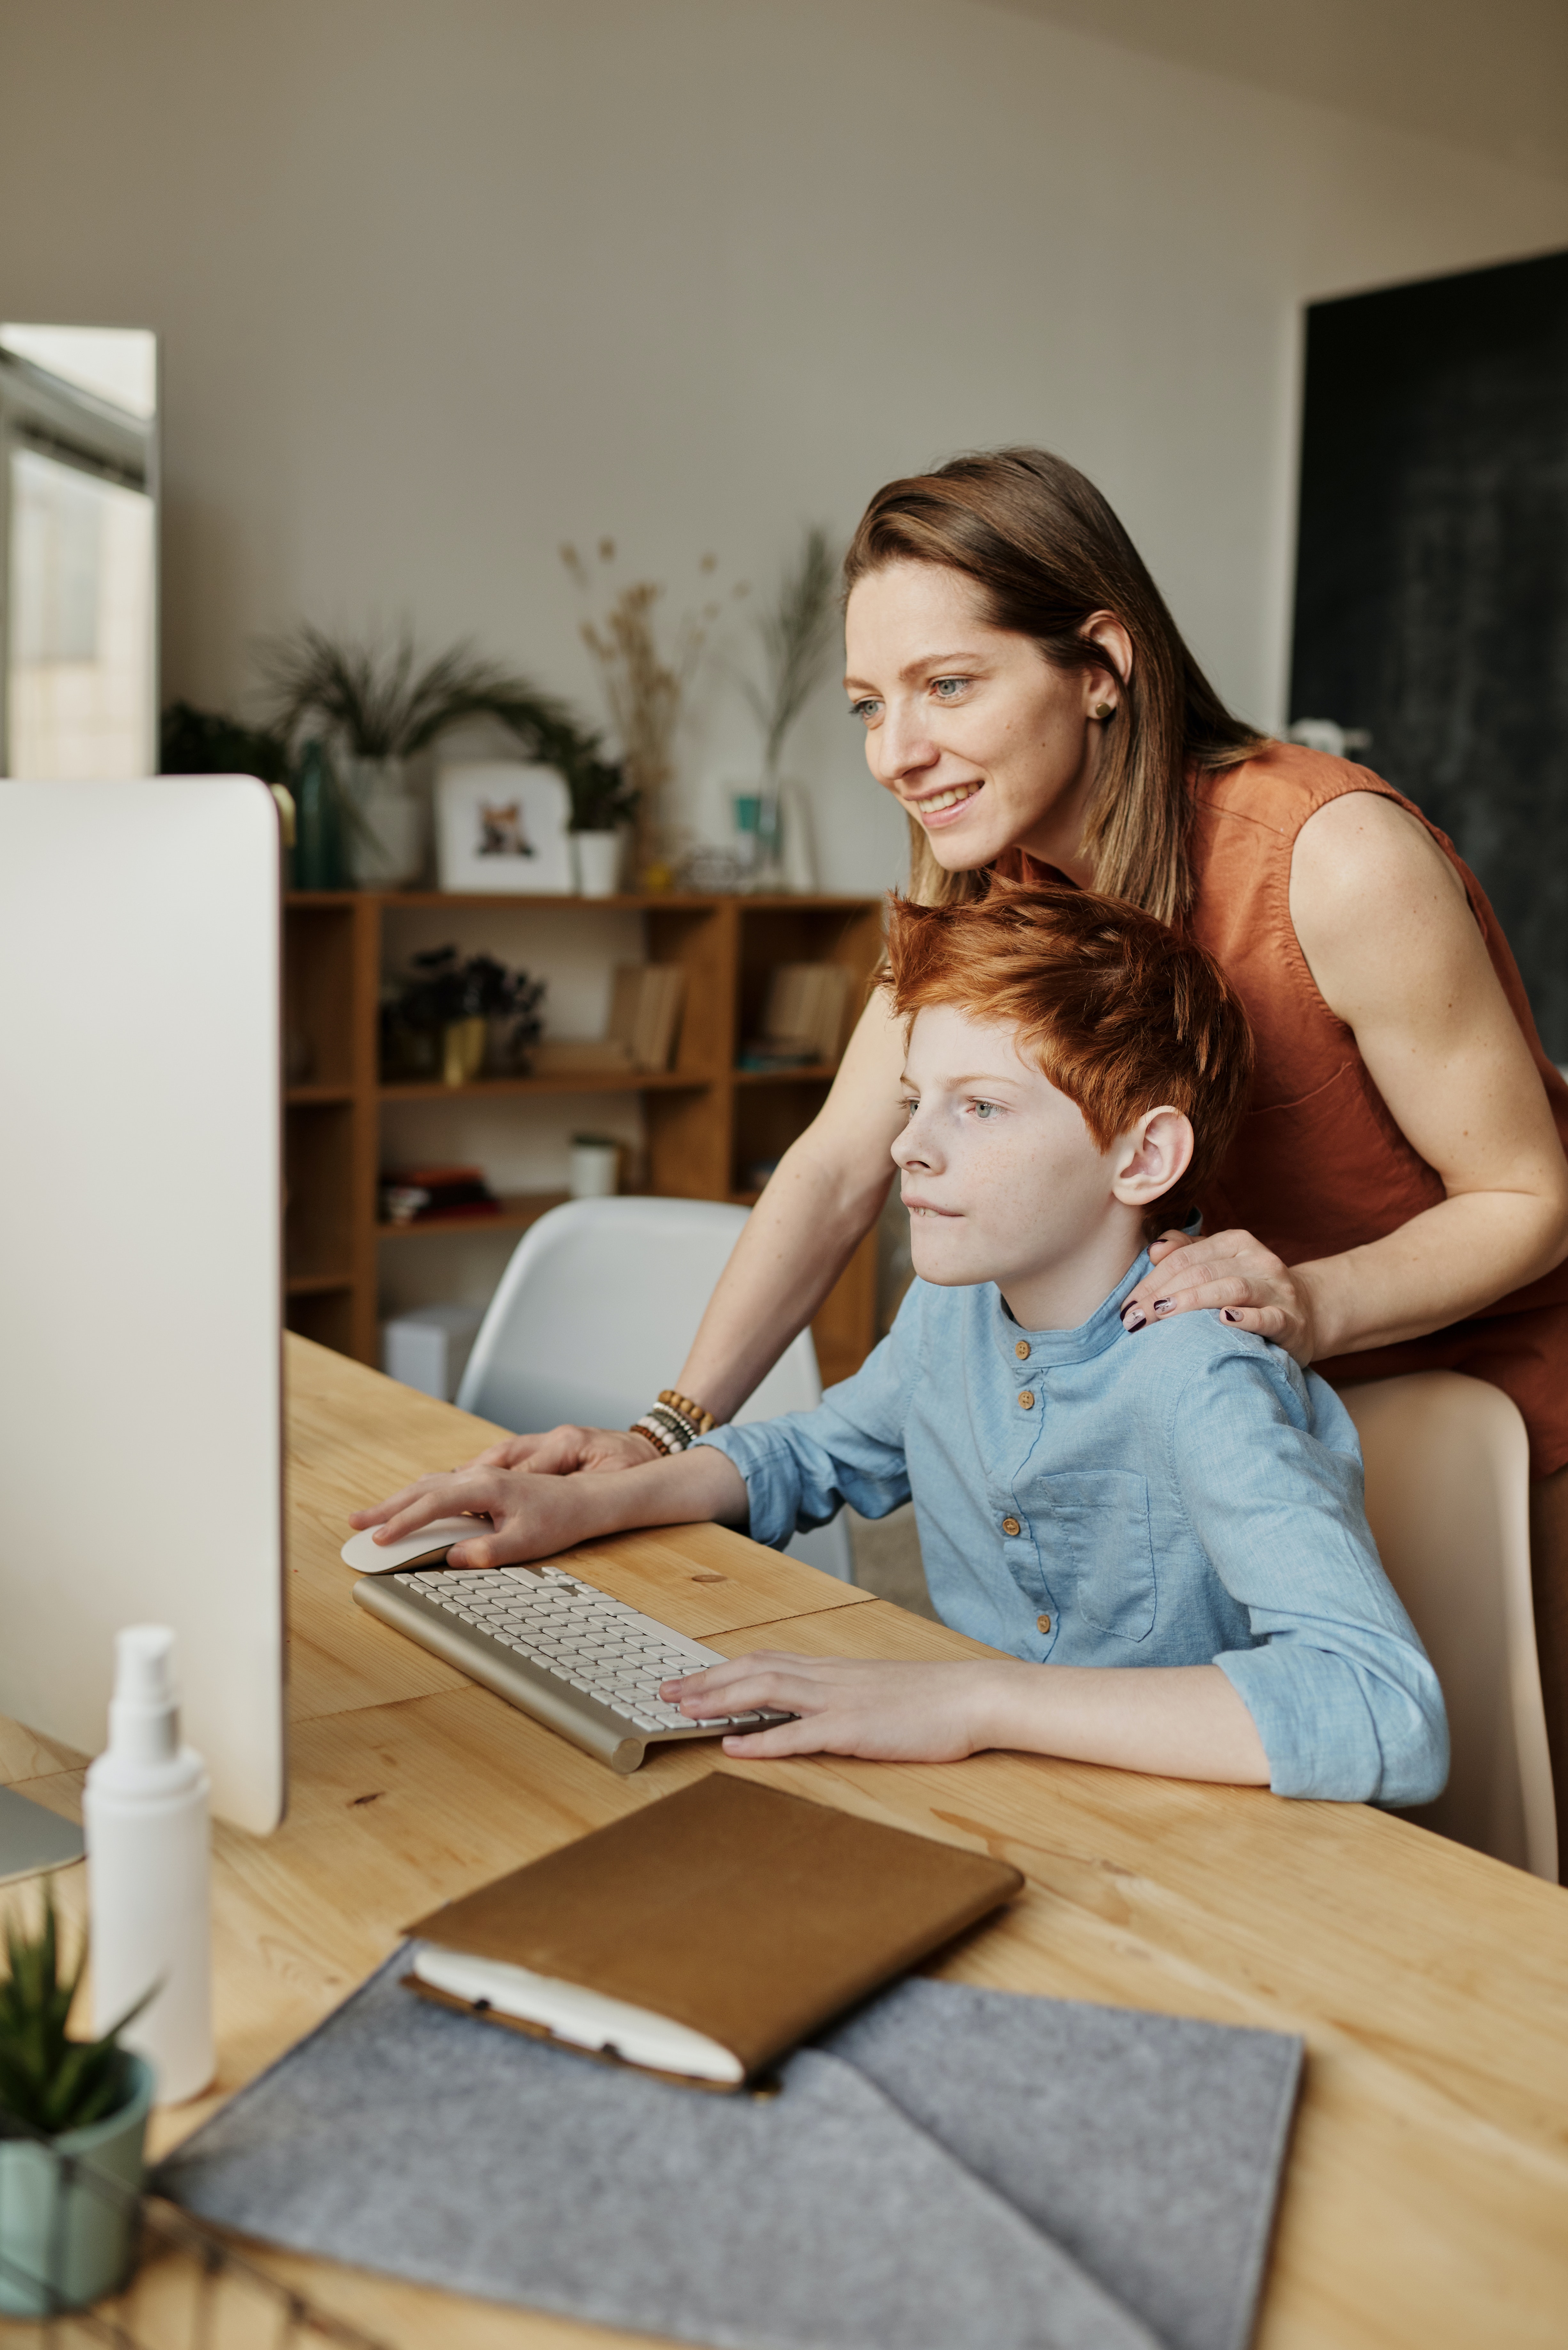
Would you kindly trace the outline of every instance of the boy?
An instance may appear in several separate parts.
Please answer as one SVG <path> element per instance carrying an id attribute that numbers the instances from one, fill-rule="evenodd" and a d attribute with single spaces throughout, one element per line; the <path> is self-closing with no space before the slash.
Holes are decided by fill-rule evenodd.
<path id="1" fill-rule="evenodd" d="M 768 1708 L 799 1718 L 723 1743 L 748 1760 L 825 1751 L 890 1759 L 944 1760 L 1003 1746 L 1189 1778 L 1270 1784 L 1277 1794 L 1414 1805 L 1438 1794 L 1447 1774 L 1447 1728 L 1437 1679 L 1381 1568 L 1363 1512 L 1360 1449 L 1333 1390 L 1271 1344 L 1210 1314 L 1186 1315 L 1131 1337 L 1117 1309 L 1147 1267 L 1145 1236 L 1187 1218 L 1231 1141 L 1246 1101 L 1251 1052 L 1243 1013 L 1210 959 L 1141 911 L 1081 892 L 997 887 L 983 902 L 945 909 L 895 903 L 888 946 L 895 1006 L 907 1021 L 906 1126 L 896 1143 L 917 1276 L 888 1340 L 815 1411 L 716 1431 L 672 1457 L 629 1471 L 556 1479 L 480 1461 L 451 1477 L 428 1478 L 353 1522 L 400 1535 L 459 1509 L 485 1513 L 495 1530 L 452 1555 L 474 1568 L 542 1556 L 611 1530 L 715 1518 L 776 1545 L 849 1503 L 876 1518 L 913 1495 L 931 1599 L 942 1619 L 1010 1657 L 927 1665 L 753 1654 L 664 1686 L 692 1717 Z"/>

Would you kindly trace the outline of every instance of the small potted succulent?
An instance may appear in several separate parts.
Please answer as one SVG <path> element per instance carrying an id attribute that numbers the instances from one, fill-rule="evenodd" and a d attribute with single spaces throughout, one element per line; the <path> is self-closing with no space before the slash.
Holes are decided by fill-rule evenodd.
<path id="1" fill-rule="evenodd" d="M 639 795 L 623 767 L 590 754 L 563 769 L 571 796 L 571 827 L 580 895 L 590 897 L 612 896 L 619 887 L 628 830 L 635 816 Z"/>
<path id="2" fill-rule="evenodd" d="M 134 2257 L 145 2130 L 154 2088 L 151 2068 L 117 2042 L 145 2000 L 99 2040 L 69 2038 L 67 2024 L 86 1960 L 85 1941 L 75 1968 L 62 1980 L 60 1937 L 51 1883 L 46 1883 L 39 1929 L 30 1938 L 10 1920 L 5 1929 L 8 1971 L 0 1984 L 0 2314 L 36 2318 L 86 2306 L 122 2284 Z"/>

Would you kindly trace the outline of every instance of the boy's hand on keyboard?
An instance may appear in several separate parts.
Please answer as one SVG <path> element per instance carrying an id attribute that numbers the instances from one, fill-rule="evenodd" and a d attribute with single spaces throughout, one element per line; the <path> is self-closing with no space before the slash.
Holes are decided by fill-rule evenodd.
<path id="1" fill-rule="evenodd" d="M 378 1505 L 351 1513 L 349 1523 L 358 1530 L 376 1528 L 388 1542 L 415 1534 L 436 1518 L 472 1513 L 477 1518 L 473 1537 L 451 1550 L 446 1564 L 454 1568 L 482 1569 L 551 1556 L 583 1538 L 586 1513 L 570 1480 L 533 1477 L 518 1471 L 472 1466 L 453 1472 L 424 1476 Z"/>
<path id="2" fill-rule="evenodd" d="M 892 1661 L 816 1658 L 762 1650 L 662 1685 L 659 1695 L 696 1720 L 765 1710 L 792 1712 L 797 1720 L 756 1732 L 723 1738 L 723 1752 L 739 1759 L 775 1759 L 822 1752 L 874 1759 L 936 1762 L 961 1759 L 989 1744 L 990 1699 L 998 1675 L 1034 1669 L 1016 1664 L 960 1661 L 921 1665 Z"/>

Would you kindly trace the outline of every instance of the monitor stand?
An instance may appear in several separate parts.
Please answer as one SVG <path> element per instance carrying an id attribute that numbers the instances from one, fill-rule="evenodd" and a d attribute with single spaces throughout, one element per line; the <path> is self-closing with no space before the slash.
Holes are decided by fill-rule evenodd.
<path id="1" fill-rule="evenodd" d="M 0 1787 L 0 1884 L 76 1863 L 85 1856 L 85 1840 L 82 1828 L 8 1788 Z"/>

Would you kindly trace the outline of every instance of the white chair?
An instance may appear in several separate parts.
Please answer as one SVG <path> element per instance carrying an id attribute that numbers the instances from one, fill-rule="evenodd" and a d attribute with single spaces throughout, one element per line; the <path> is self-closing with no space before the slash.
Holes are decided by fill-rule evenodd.
<path id="1" fill-rule="evenodd" d="M 1450 1777 L 1443 1795 L 1409 1816 L 1455 1840 L 1557 1883 L 1557 1823 L 1534 1633 L 1528 1520 L 1528 1442 L 1521 1413 L 1502 1390 L 1473 1378 L 1440 1371 L 1348 1385 L 1338 1390 L 1360 1433 L 1365 1459 L 1367 1515 L 1386 1572 L 1421 1637 L 1444 1690 L 1453 1750 Z"/>
<path id="2" fill-rule="evenodd" d="M 460 1407 L 517 1432 L 544 1430 L 562 1422 L 626 1428 L 677 1377 L 711 1293 L 746 1222 L 747 1211 L 720 1201 L 632 1197 L 570 1202 L 547 1213 L 525 1233 L 509 1262 L 473 1345 L 456 1400 Z M 815 1407 L 823 1394 L 809 1328 L 799 1335 L 736 1417 L 741 1422 Z M 790 1541 L 788 1553 L 846 1582 L 855 1579 L 847 1528 L 842 1519 Z"/>

